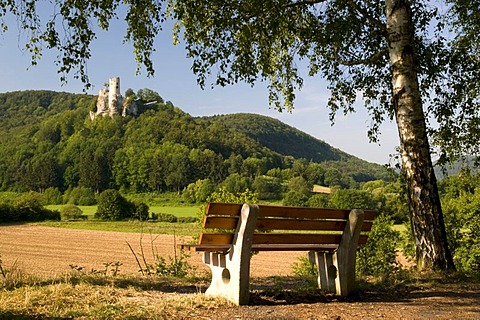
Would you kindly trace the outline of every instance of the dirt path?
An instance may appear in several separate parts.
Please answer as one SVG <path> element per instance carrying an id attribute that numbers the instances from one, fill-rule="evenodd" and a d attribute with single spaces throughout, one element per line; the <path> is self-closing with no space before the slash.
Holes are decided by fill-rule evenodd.
<path id="1" fill-rule="evenodd" d="M 144 235 L 136 233 L 66 229 L 28 225 L 12 225 L 8 226 L 0 226 L 0 258 L 6 267 L 12 266 L 15 262 L 25 273 L 48 276 L 63 274 L 71 269 L 70 265 L 82 266 L 87 270 L 102 270 L 104 263 L 122 262 L 120 269 L 121 274 L 138 273 L 138 266 L 132 253 L 128 246 L 129 243 L 137 254 L 141 252 L 140 240 L 142 243 L 146 258 L 149 263 L 153 263 L 152 250 L 152 240 L 154 249 L 158 254 L 166 259 L 175 255 L 175 240 L 173 235 Z M 252 257 L 251 274 L 258 277 L 290 274 L 292 264 L 301 253 L 283 252 L 263 252 Z M 197 253 L 192 253 L 188 263 L 197 267 L 200 272 L 208 270 L 201 261 L 201 255 Z M 176 238 L 177 243 L 188 241 L 188 238 Z"/>

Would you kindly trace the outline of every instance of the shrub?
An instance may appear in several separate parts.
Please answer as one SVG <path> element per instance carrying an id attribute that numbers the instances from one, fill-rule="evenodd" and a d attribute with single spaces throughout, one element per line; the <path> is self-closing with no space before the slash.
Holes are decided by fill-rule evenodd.
<path id="1" fill-rule="evenodd" d="M 135 205 L 122 196 L 117 190 L 109 189 L 104 191 L 99 195 L 97 212 L 95 213 L 95 217 L 100 219 L 109 220 L 126 220 L 134 217 L 135 213 Z"/>
<path id="2" fill-rule="evenodd" d="M 55 188 L 51 187 L 49 188 L 48 188 L 44 191 L 43 196 L 46 204 L 57 205 L 62 204 L 63 202 L 62 194 L 58 188 Z"/>
<path id="3" fill-rule="evenodd" d="M 80 219 L 83 213 L 83 212 L 78 206 L 71 204 L 66 204 L 60 211 L 61 217 L 66 220 L 71 219 Z"/>
<path id="4" fill-rule="evenodd" d="M 67 190 L 64 195 L 64 203 L 79 205 L 88 206 L 97 204 L 97 200 L 96 200 L 94 191 L 92 189 L 85 187 L 75 187 L 77 188 L 69 189 Z"/>
<path id="5" fill-rule="evenodd" d="M 16 210 L 14 206 L 8 204 L 2 203 L 4 204 L 0 204 L 0 222 L 11 222 L 20 221 L 20 214 L 19 210 Z"/>
<path id="6" fill-rule="evenodd" d="M 20 208 L 40 208 L 45 204 L 43 195 L 37 192 L 31 191 L 30 192 L 24 193 L 17 197 L 14 203 L 15 207 Z"/>
<path id="7" fill-rule="evenodd" d="M 381 215 L 376 218 L 374 222 L 368 238 L 367 244 L 360 248 L 357 253 L 357 271 L 360 275 L 367 276 L 379 276 L 385 278 L 399 269 L 396 259 L 396 254 L 395 250 L 397 246 L 397 242 L 400 237 L 400 233 L 392 229 L 393 222 L 387 217 L 383 215 Z"/>
<path id="8" fill-rule="evenodd" d="M 158 221 L 164 222 L 168 222 L 173 223 L 177 222 L 177 217 L 175 215 L 167 213 L 157 213 Z"/>
<path id="9" fill-rule="evenodd" d="M 197 217 L 178 217 L 177 220 L 177 222 L 182 223 L 195 223 L 199 221 Z"/>
<path id="10" fill-rule="evenodd" d="M 206 201 L 209 196 L 213 193 L 215 189 L 215 185 L 208 178 L 203 180 L 198 180 L 194 183 L 190 183 L 183 191 L 182 196 L 185 202 L 190 203 L 201 203 Z"/>
<path id="11" fill-rule="evenodd" d="M 307 195 L 301 192 L 293 191 L 289 191 L 285 196 L 283 201 L 283 205 L 288 206 L 306 206 L 308 205 L 308 201 L 309 199 Z"/>
<path id="12" fill-rule="evenodd" d="M 158 254 L 156 252 L 154 241 L 150 241 L 151 251 L 154 255 L 154 259 L 153 263 L 148 261 L 144 253 L 142 238 L 140 240 L 140 252 L 136 253 L 130 244 L 127 242 L 128 247 L 134 256 L 136 262 L 142 275 L 147 275 L 151 276 L 154 275 L 162 277 L 169 277 L 184 278 L 189 275 L 193 276 L 194 268 L 188 263 L 189 253 L 182 250 L 178 256 L 176 249 L 173 259 L 170 255 L 167 260 Z"/>
<path id="13" fill-rule="evenodd" d="M 297 261 L 292 264 L 292 271 L 295 276 L 308 279 L 316 279 L 318 276 L 318 272 L 316 266 L 310 262 L 310 260 L 305 256 L 300 256 L 297 260 Z"/>
<path id="14" fill-rule="evenodd" d="M 480 189 L 476 188 L 473 194 L 463 194 L 456 199 L 451 199 L 446 203 L 444 203 L 445 210 L 444 211 L 446 228 L 450 249 L 453 255 L 457 269 L 464 272 L 480 271 Z"/>
<path id="15" fill-rule="evenodd" d="M 238 203 L 240 204 L 247 203 L 258 203 L 258 195 L 248 189 L 242 192 L 233 193 L 229 191 L 225 187 L 221 187 L 220 189 L 211 194 L 207 201 L 210 202 Z"/>
<path id="16" fill-rule="evenodd" d="M 311 207 L 315 208 L 328 207 L 329 205 L 329 195 L 327 194 L 314 194 L 308 201 L 308 206 Z"/>
<path id="17" fill-rule="evenodd" d="M 138 202 L 133 205 L 135 206 L 134 219 L 137 219 L 141 221 L 145 221 L 148 220 L 149 214 L 149 206 L 146 204 L 142 202 Z"/>

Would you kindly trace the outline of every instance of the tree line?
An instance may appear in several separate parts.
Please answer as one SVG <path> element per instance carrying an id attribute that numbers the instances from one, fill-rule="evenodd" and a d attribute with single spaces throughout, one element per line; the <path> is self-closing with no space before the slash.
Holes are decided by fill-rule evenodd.
<path id="1" fill-rule="evenodd" d="M 165 102 L 158 93 L 143 88 L 136 93 L 130 89 L 126 92 L 138 102 L 140 115 L 136 117 L 101 117 L 91 121 L 88 117 L 88 112 L 95 104 L 96 96 L 45 91 L 28 91 L 0 94 L 0 140 L 0 155 L 4 161 L 0 165 L 0 191 L 31 191 L 43 192 L 52 188 L 64 193 L 80 188 L 87 188 L 98 194 L 107 189 L 116 189 L 126 193 L 180 191 L 192 189 L 194 184 L 209 183 L 216 187 L 224 186 L 232 191 L 248 188 L 257 190 L 268 197 L 278 197 L 293 179 L 301 180 L 310 190 L 314 184 L 342 188 L 358 187 L 362 182 L 379 179 L 390 179 L 387 170 L 381 166 L 371 164 L 333 149 L 331 159 L 342 159 L 318 162 L 283 154 L 283 150 L 278 148 L 274 151 L 246 133 L 225 124 L 219 117 L 205 118 L 195 118 L 185 113 L 170 102 Z M 237 125 L 250 120 L 239 117 Z M 262 118 L 263 126 L 268 127 L 268 121 Z"/>

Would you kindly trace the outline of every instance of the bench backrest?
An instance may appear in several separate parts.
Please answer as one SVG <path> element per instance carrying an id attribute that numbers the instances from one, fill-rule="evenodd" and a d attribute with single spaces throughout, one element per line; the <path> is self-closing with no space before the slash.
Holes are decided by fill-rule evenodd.
<path id="1" fill-rule="evenodd" d="M 319 208 L 291 207 L 281 206 L 259 205 L 259 209 L 253 241 L 252 250 L 280 250 L 284 249 L 293 250 L 314 250 L 316 245 L 324 250 L 335 250 L 339 245 L 351 210 L 347 209 Z M 225 248 L 232 244 L 242 206 L 241 204 L 209 203 L 203 223 L 204 231 L 201 235 L 199 241 L 199 245 L 211 245 Z M 375 210 L 364 210 L 364 219 L 358 244 L 365 244 L 367 240 L 366 232 L 370 231 L 375 214 Z"/>

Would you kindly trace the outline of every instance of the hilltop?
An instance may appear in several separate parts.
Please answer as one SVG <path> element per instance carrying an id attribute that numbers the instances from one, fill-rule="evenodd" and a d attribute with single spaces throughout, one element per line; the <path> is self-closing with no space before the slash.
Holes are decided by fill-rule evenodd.
<path id="1" fill-rule="evenodd" d="M 129 89 L 128 96 L 135 100 L 138 110 L 137 115 L 98 117 L 92 121 L 88 115 L 96 108 L 97 96 L 48 91 L 20 91 L 0 94 L 0 155 L 4 160 L 0 165 L 0 191 L 12 190 L 19 191 L 33 190 L 42 191 L 50 187 L 62 190 L 83 187 L 98 191 L 113 188 L 136 192 L 163 191 L 169 190 L 178 191 L 199 180 L 208 179 L 218 186 L 233 174 L 245 179 L 247 185 L 263 175 L 287 178 L 293 175 L 287 170 L 294 170 L 310 183 L 348 187 L 365 181 L 390 178 L 384 166 L 369 163 L 346 153 L 279 121 L 268 117 L 252 114 L 236 114 L 206 117 L 193 117 L 151 90 L 143 89 L 135 93 Z"/>

